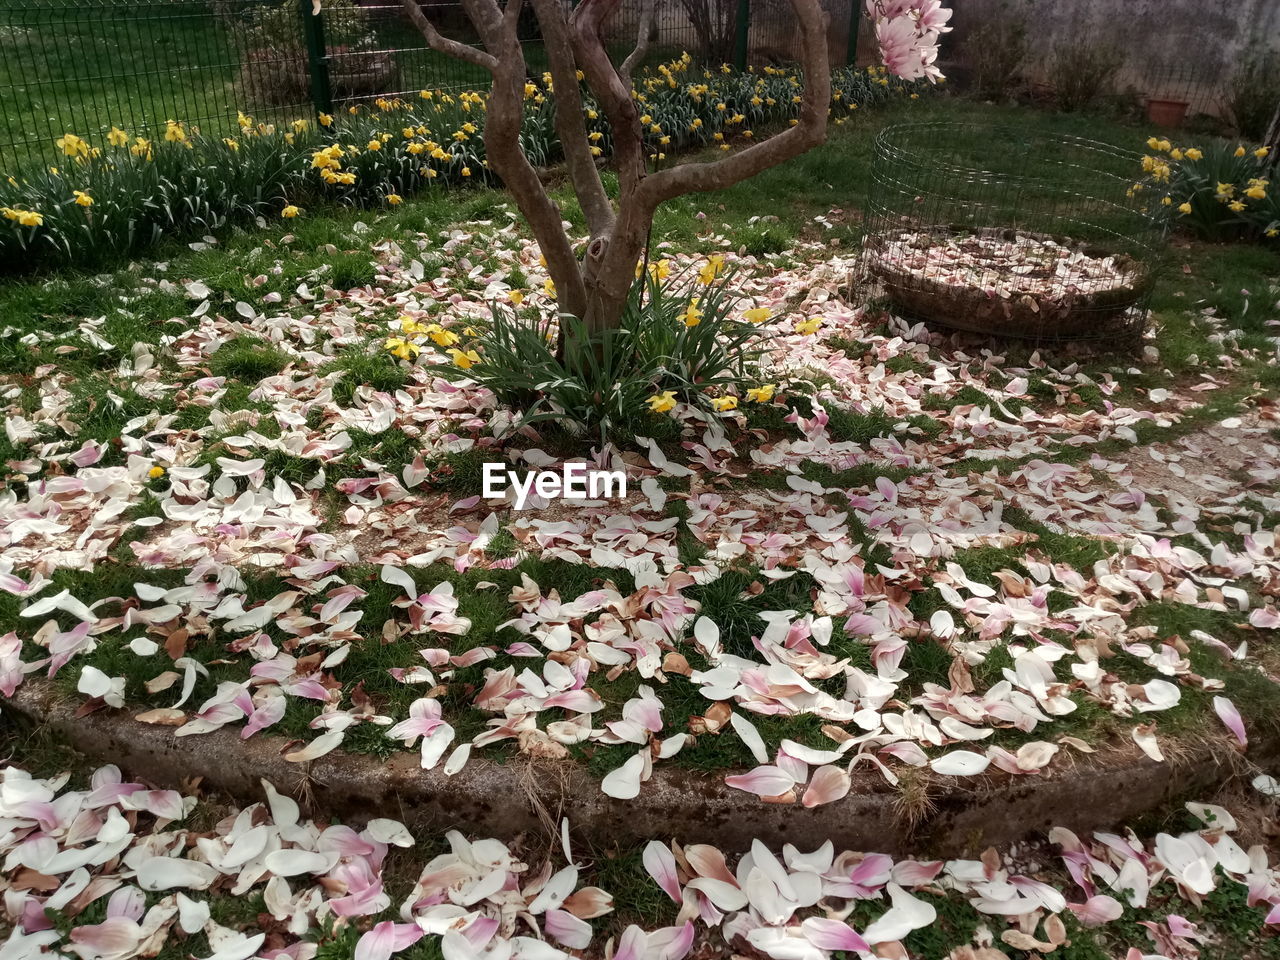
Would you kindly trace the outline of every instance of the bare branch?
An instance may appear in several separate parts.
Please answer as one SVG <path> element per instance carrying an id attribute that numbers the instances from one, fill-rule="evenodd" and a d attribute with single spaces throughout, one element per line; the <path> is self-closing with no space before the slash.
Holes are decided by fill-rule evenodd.
<path id="1" fill-rule="evenodd" d="M 654 0 L 641 0 L 641 13 L 639 22 L 636 46 L 623 62 L 618 71 L 624 80 L 629 81 L 633 78 L 634 72 L 648 54 L 654 17 Z"/>
<path id="2" fill-rule="evenodd" d="M 819 0 L 790 0 L 797 17 L 801 38 L 801 59 L 805 83 L 798 122 L 787 130 L 716 162 L 684 164 L 653 174 L 642 185 L 645 202 L 654 205 L 683 194 L 724 189 L 799 155 L 825 141 L 831 94 L 831 77 L 827 49 L 827 18 Z"/>
<path id="3" fill-rule="evenodd" d="M 592 238 L 605 236 L 614 226 L 614 212 L 598 171 L 588 135 L 569 26 L 561 0 L 532 0 L 540 24 L 553 82 L 555 102 L 555 123 L 574 190 L 584 214 Z"/>
<path id="4" fill-rule="evenodd" d="M 606 22 L 619 6 L 621 0 L 582 0 L 572 17 L 573 43 L 577 62 L 609 122 L 613 139 L 613 162 L 618 172 L 621 196 L 626 196 L 645 176 L 645 166 L 643 134 L 630 84 L 622 78 L 614 67 L 605 48 L 603 35 Z"/>
<path id="5" fill-rule="evenodd" d="M 518 30 L 518 22 L 524 6 L 524 0 L 509 0 L 508 4 L 504 12 L 504 21 L 509 28 Z"/>
<path id="6" fill-rule="evenodd" d="M 492 55 L 470 45 L 444 37 L 436 28 L 420 7 L 418 0 L 403 0 L 404 9 L 412 22 L 423 35 L 429 45 L 433 50 L 478 66 L 491 72 L 497 67 L 497 61 Z"/>

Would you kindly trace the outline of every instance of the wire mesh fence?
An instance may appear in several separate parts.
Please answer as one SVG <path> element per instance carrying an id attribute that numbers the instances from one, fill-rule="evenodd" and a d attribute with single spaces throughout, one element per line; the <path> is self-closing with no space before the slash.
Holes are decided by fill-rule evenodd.
<path id="1" fill-rule="evenodd" d="M 484 87 L 488 78 L 482 69 L 431 51 L 397 0 L 325 0 L 317 14 L 311 0 L 0 0 L 0 170 L 11 173 L 28 165 L 55 162 L 55 140 L 69 132 L 95 139 L 115 127 L 132 135 L 153 135 L 173 119 L 215 135 L 234 134 L 239 111 L 263 120 L 290 119 L 367 100 L 411 96 L 424 89 L 453 90 Z M 702 65 L 747 65 L 792 61 L 798 53 L 788 0 L 655 0 L 646 63 L 649 67 L 689 52 Z M 444 34 L 464 42 L 478 41 L 458 0 L 418 0 Z M 611 27 L 613 52 L 621 59 L 635 44 L 640 24 L 638 4 L 625 4 Z M 833 23 L 833 60 L 844 57 L 852 16 L 861 12 L 856 0 L 827 0 Z M 536 76 L 548 67 L 535 16 L 526 9 L 521 29 L 528 69 Z"/>
<path id="2" fill-rule="evenodd" d="M 1165 224 L 1132 187 L 1142 157 L 1116 147 L 1075 137 L 1031 134 L 1017 128 L 944 122 L 890 126 L 877 139 L 869 197 L 862 277 L 882 290 L 900 312 L 915 318 L 978 333 L 1043 341 L 1130 338 L 1144 328 L 1149 298 L 1161 265 Z"/>

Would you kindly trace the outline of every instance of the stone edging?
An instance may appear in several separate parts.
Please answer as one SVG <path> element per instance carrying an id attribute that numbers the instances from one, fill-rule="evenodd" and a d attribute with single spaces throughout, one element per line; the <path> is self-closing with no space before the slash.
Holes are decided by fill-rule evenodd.
<path id="1" fill-rule="evenodd" d="M 1056 769 L 1045 775 L 1015 776 L 1001 773 L 972 778 L 934 778 L 930 791 L 933 806 L 913 832 L 900 812 L 899 795 L 877 771 L 855 770 L 852 792 L 839 802 L 811 809 L 796 804 L 770 804 L 723 784 L 722 777 L 659 765 L 636 799 L 619 802 L 602 793 L 597 779 L 575 763 L 474 758 L 454 777 L 419 768 L 417 752 L 402 751 L 387 760 L 337 751 L 308 764 L 290 763 L 280 755 L 286 739 L 259 735 L 244 742 L 232 727 L 199 736 L 174 738 L 171 727 L 143 724 L 120 710 L 76 718 L 76 705 L 56 696 L 47 683 L 29 682 L 0 704 L 50 728 L 95 762 L 118 764 L 127 774 L 159 787 L 178 788 L 198 777 L 202 788 L 218 792 L 244 805 L 263 799 L 260 778 L 306 802 L 316 816 L 356 823 L 378 816 L 395 818 L 418 830 L 456 829 L 505 839 L 552 829 L 565 816 L 580 838 L 603 849 L 658 837 L 715 844 L 727 850 L 744 850 L 757 838 L 776 849 L 786 842 L 810 850 L 831 839 L 837 848 L 944 857 L 973 856 L 988 845 L 1005 845 L 1060 825 L 1081 834 L 1115 826 L 1184 796 L 1207 796 L 1234 771 L 1230 750 L 1202 744 L 1159 764 L 1133 748 L 1110 749 L 1076 760 L 1060 753 Z"/>

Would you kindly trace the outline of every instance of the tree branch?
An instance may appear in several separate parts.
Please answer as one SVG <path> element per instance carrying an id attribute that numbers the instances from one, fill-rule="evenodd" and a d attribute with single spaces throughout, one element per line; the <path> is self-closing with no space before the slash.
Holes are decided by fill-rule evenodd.
<path id="1" fill-rule="evenodd" d="M 555 284 L 562 311 L 582 317 L 586 309 L 586 292 L 581 270 L 559 212 L 521 146 L 520 138 L 524 115 L 524 91 L 526 64 L 518 33 L 518 18 L 524 0 L 510 0 L 505 10 L 494 0 L 462 0 L 463 8 L 485 47 L 486 65 L 493 77 L 484 123 L 484 140 L 489 167 L 504 183 L 531 229 L 546 260 L 548 272 Z M 482 53 L 470 47 L 464 47 L 473 53 Z"/>
<path id="2" fill-rule="evenodd" d="M 423 35 L 431 49 L 444 54 L 480 67 L 492 73 L 497 66 L 497 60 L 491 55 L 470 45 L 447 38 L 441 35 L 420 7 L 418 0 L 403 0 L 404 9 L 412 22 Z"/>
<path id="3" fill-rule="evenodd" d="M 606 51 L 603 38 L 605 23 L 620 5 L 620 0 L 583 0 L 575 10 L 571 21 L 573 44 L 577 62 L 609 122 L 613 138 L 613 160 L 619 175 L 620 195 L 625 197 L 645 176 L 645 167 L 643 135 L 631 88 L 614 67 Z"/>
<path id="4" fill-rule="evenodd" d="M 825 141 L 831 96 L 831 77 L 827 49 L 827 18 L 819 0 L 789 0 L 796 14 L 801 36 L 801 57 L 805 83 L 798 123 L 787 130 L 726 158 L 714 162 L 684 164 L 650 175 L 641 186 L 646 201 L 655 206 L 664 201 L 687 193 L 711 191 L 728 188 L 769 168 L 799 155 Z"/>
<path id="5" fill-rule="evenodd" d="M 584 214 L 592 238 L 604 237 L 611 231 L 615 218 L 612 205 L 605 190 L 591 150 L 568 23 L 561 0 L 532 0 L 540 24 L 553 82 L 555 123 L 574 190 Z"/>
<path id="6" fill-rule="evenodd" d="M 654 17 L 654 0 L 641 0 L 642 6 L 635 49 L 625 58 L 618 72 L 625 81 L 629 81 L 634 77 L 634 72 L 648 54 Z"/>

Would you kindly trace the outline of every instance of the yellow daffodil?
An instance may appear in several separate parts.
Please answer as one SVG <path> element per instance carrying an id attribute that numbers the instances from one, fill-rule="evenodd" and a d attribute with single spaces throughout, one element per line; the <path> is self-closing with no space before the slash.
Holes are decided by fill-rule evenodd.
<path id="1" fill-rule="evenodd" d="M 518 307 L 523 303 L 525 296 L 522 290 L 514 289 L 508 292 L 508 299 L 513 305 Z"/>
<path id="2" fill-rule="evenodd" d="M 807 336 L 814 334 L 823 326 L 823 318 L 817 317 L 806 320 L 796 321 L 795 328 L 796 333 Z"/>
<path id="3" fill-rule="evenodd" d="M 711 402 L 713 409 L 720 412 L 725 412 L 735 410 L 738 406 L 738 398 L 735 396 L 726 396 L 713 399 Z"/>
<path id="4" fill-rule="evenodd" d="M 402 197 L 394 192 L 386 195 L 386 202 L 390 205 L 399 205 L 402 201 Z"/>
<path id="5" fill-rule="evenodd" d="M 1265 199 L 1267 195 L 1266 188 L 1268 182 L 1264 180 L 1253 180 L 1244 194 L 1251 199 L 1260 200 Z"/>
<path id="6" fill-rule="evenodd" d="M 766 403 L 772 400 L 775 394 L 776 386 L 773 384 L 767 384 L 760 387 L 747 389 L 747 396 L 750 401 L 756 403 Z"/>
<path id="7" fill-rule="evenodd" d="M 1202 151 L 1197 148 L 1189 148 L 1184 153 L 1185 158 L 1192 161 L 1198 161 L 1202 159 L 1203 155 Z"/>
<path id="8" fill-rule="evenodd" d="M 382 147 L 382 140 L 374 138 L 367 142 L 366 149 L 375 152 L 380 151 Z"/>
<path id="9" fill-rule="evenodd" d="M 661 413 L 665 413 L 670 411 L 676 407 L 675 391 L 667 391 L 651 396 L 647 401 L 652 412 Z"/>
<path id="10" fill-rule="evenodd" d="M 301 209 L 297 206 L 292 204 L 288 204 L 281 211 L 282 218 L 289 219 L 296 218 L 301 213 Z"/>
<path id="11" fill-rule="evenodd" d="M 421 351 L 420 346 L 412 341 L 401 337 L 390 337 L 385 340 L 385 349 L 393 355 L 404 360 L 413 360 Z"/>
<path id="12" fill-rule="evenodd" d="M 767 308 L 761 307 L 755 307 L 744 312 L 743 317 L 749 322 L 756 325 L 766 322 L 770 318 L 771 313 Z"/>
<path id="13" fill-rule="evenodd" d="M 167 142 L 182 143 L 186 143 L 188 138 L 187 132 L 181 123 L 169 119 L 166 124 L 166 129 L 164 138 Z"/>
<path id="14" fill-rule="evenodd" d="M 16 221 L 19 225 L 32 227 L 43 225 L 43 215 L 35 211 L 8 207 L 0 207 L 0 214 L 9 220 Z"/>
<path id="15" fill-rule="evenodd" d="M 464 166 L 460 172 L 462 177 L 470 177 L 472 174 L 471 170 L 468 166 Z"/>
<path id="16" fill-rule="evenodd" d="M 437 346 L 444 347 L 450 347 L 459 342 L 459 337 L 451 331 L 444 328 L 437 324 L 431 324 L 426 330 L 427 334 Z"/>
<path id="17" fill-rule="evenodd" d="M 1270 155 L 1270 147 L 1264 146 L 1257 148 L 1254 152 L 1254 156 L 1260 159 L 1264 159 Z"/>
<path id="18" fill-rule="evenodd" d="M 703 313 L 696 299 L 689 303 L 685 310 L 680 316 L 687 328 L 693 328 L 700 324 L 703 317 Z"/>
<path id="19" fill-rule="evenodd" d="M 556 292 L 555 283 L 551 278 L 547 278 L 544 282 L 543 287 L 545 294 L 550 297 L 556 297 Z"/>
<path id="20" fill-rule="evenodd" d="M 1179 205 L 1178 209 L 1181 214 L 1186 215 L 1191 213 L 1193 208 L 1190 202 L 1184 202 Z"/>
<path id="21" fill-rule="evenodd" d="M 74 202 L 81 207 L 88 207 L 93 205 L 94 201 L 88 192 L 81 190 L 74 190 Z"/>
<path id="22" fill-rule="evenodd" d="M 448 352 L 454 363 L 463 370 L 469 369 L 480 362 L 481 358 L 474 350 L 464 351 L 457 349 L 451 349 Z"/>
<path id="23" fill-rule="evenodd" d="M 708 261 L 700 270 L 698 276 L 698 282 L 704 285 L 710 285 L 723 271 L 725 264 L 724 256 L 720 254 L 715 254 L 710 257 Z"/>
<path id="24" fill-rule="evenodd" d="M 60 148 L 67 157 L 88 157 L 90 150 L 88 143 L 74 134 L 68 133 L 56 140 L 56 145 Z"/>
<path id="25" fill-rule="evenodd" d="M 417 335 L 424 334 L 429 332 L 430 327 L 406 315 L 402 315 L 399 319 L 402 333 L 406 335 Z"/>
<path id="26" fill-rule="evenodd" d="M 1227 207 L 1232 211 L 1237 213 L 1245 211 L 1246 206 L 1241 200 L 1237 200 L 1230 203 Z"/>
<path id="27" fill-rule="evenodd" d="M 321 126 L 327 127 L 331 126 L 333 122 L 332 115 L 323 112 L 319 112 L 317 119 Z"/>
<path id="28" fill-rule="evenodd" d="M 127 133 L 116 126 L 113 125 L 107 135 L 107 139 L 109 144 L 115 147 L 121 147 L 127 144 L 129 138 Z"/>

